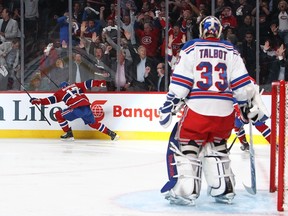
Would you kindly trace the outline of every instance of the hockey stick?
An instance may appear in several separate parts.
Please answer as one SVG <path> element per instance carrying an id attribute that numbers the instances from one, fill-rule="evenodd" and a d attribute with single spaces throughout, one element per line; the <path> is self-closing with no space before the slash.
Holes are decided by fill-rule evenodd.
<path id="1" fill-rule="evenodd" d="M 243 184 L 247 192 L 253 195 L 257 194 L 256 193 L 256 178 L 255 161 L 255 154 L 253 146 L 253 139 L 252 128 L 252 124 L 251 120 L 249 120 L 249 124 L 250 138 L 250 159 L 251 177 L 251 187 L 249 187 L 244 184 Z"/>
<path id="2" fill-rule="evenodd" d="M 30 98 L 31 100 L 32 98 L 30 94 L 25 88 L 24 86 L 19 79 L 19 78 L 16 77 L 18 76 L 14 76 L 15 78 L 22 87 L 23 89 Z M 46 118 L 44 114 L 41 110 L 37 104 L 35 104 L 35 105 L 41 114 L 42 116 L 49 125 L 51 126 L 51 124 L 47 118 Z"/>
<path id="3" fill-rule="evenodd" d="M 239 129 L 238 133 L 236 133 L 236 135 L 230 146 L 227 148 L 227 152 L 231 152 L 230 151 L 232 148 L 237 139 L 239 134 L 244 126 L 244 123 Z"/>
<path id="4" fill-rule="evenodd" d="M 251 187 L 246 186 L 243 182 L 243 184 L 247 192 L 253 195 L 255 195 L 257 191 L 256 186 L 256 177 L 255 160 L 255 154 L 253 144 L 253 139 L 252 126 L 252 122 L 250 118 L 249 120 L 249 124 L 250 142 L 250 152 L 249 150 L 250 155 L 250 159 L 251 183 Z"/>
<path id="5" fill-rule="evenodd" d="M 237 133 L 236 135 L 230 146 L 228 147 L 227 152 L 231 152 L 230 151 L 232 148 L 234 144 L 238 137 Z"/>
<path id="6" fill-rule="evenodd" d="M 45 72 L 41 73 L 44 74 L 56 87 L 59 88 L 59 86 L 48 76 Z"/>
<path id="7" fill-rule="evenodd" d="M 249 187 L 244 184 L 243 184 L 247 192 L 253 195 L 255 195 L 257 193 L 256 184 L 256 176 L 255 159 L 255 154 L 253 144 L 253 139 L 252 126 L 252 122 L 250 118 L 249 120 L 249 126 L 250 144 L 250 149 L 249 153 L 250 159 L 251 179 L 251 187 Z M 259 94 L 260 94 L 261 96 L 264 91 L 264 89 L 263 88 Z M 251 100 L 249 103 L 249 107 L 251 107 Z"/>

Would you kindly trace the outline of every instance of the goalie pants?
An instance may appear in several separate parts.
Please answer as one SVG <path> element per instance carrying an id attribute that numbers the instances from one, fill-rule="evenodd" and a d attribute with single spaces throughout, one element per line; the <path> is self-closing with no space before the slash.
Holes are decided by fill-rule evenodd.
<path id="1" fill-rule="evenodd" d="M 179 123 L 178 130 L 178 134 L 180 143 L 184 144 L 188 144 L 189 140 L 193 140 L 199 145 L 204 145 L 208 142 L 219 142 L 219 140 L 226 140 L 229 138 L 234 127 L 234 123 L 235 113 L 233 112 L 228 116 L 208 116 L 202 115 L 193 111 L 187 105 L 184 110 L 183 115 Z"/>

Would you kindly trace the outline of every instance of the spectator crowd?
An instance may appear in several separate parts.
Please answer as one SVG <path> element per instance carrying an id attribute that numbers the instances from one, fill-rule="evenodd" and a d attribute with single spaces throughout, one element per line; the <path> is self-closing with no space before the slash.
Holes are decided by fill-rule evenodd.
<path id="1" fill-rule="evenodd" d="M 96 90 L 101 91 L 132 91 L 136 92 L 159 91 L 166 91 L 169 84 L 170 77 L 182 45 L 188 40 L 199 37 L 198 27 L 200 22 L 213 11 L 215 16 L 219 18 L 223 26 L 223 32 L 221 38 L 230 41 L 237 49 L 243 58 L 249 74 L 256 80 L 257 47 L 256 42 L 256 1 L 240 0 L 216 0 L 214 9 L 209 0 L 179 0 L 169 1 L 167 9 L 165 0 L 120 0 L 120 15 L 117 9 L 117 1 L 111 0 L 72 0 L 72 13 L 69 13 L 68 1 L 52 0 L 24 0 L 24 17 L 20 16 L 20 0 L 0 0 L 0 90 L 20 90 L 20 85 L 15 80 L 24 75 L 25 87 L 31 91 L 54 91 L 62 81 L 77 82 L 84 81 L 88 79 L 106 79 L 107 85 Z M 259 17 L 260 51 L 259 55 L 260 65 L 259 84 L 269 91 L 272 82 L 281 79 L 288 80 L 287 52 L 288 40 L 288 5 L 287 0 L 260 0 Z M 21 74 L 20 57 L 21 37 L 24 37 L 24 74 Z M 69 64 L 69 47 L 72 43 L 72 64 Z M 24 20 L 24 33 L 20 30 L 22 17 Z M 164 38 L 168 27 L 168 38 Z M 73 25 L 70 33 L 69 23 Z"/>

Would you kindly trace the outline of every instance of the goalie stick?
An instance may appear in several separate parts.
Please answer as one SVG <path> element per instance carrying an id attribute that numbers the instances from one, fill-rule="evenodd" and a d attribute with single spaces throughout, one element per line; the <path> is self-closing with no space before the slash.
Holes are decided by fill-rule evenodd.
<path id="1" fill-rule="evenodd" d="M 247 192 L 253 195 L 255 195 L 257 191 L 256 186 L 256 178 L 255 161 L 255 154 L 253 144 L 253 140 L 252 125 L 252 121 L 249 117 L 249 127 L 250 145 L 249 153 L 250 163 L 250 167 L 251 183 L 251 187 L 246 186 L 243 182 L 243 184 Z M 249 107 L 251 107 L 251 101 L 249 101 L 248 106 Z M 262 91 L 261 91 L 260 95 L 264 92 Z"/>
<path id="2" fill-rule="evenodd" d="M 253 142 L 252 125 L 251 119 L 250 121 L 249 119 L 249 124 L 250 142 L 250 150 L 249 148 L 250 155 L 251 179 L 251 187 L 249 187 L 244 184 L 243 185 L 248 193 L 255 195 L 256 193 L 256 180 L 255 163 L 254 153 Z M 228 153 L 231 150 L 235 142 L 238 137 L 238 134 L 236 134 L 236 135 L 230 146 L 228 148 Z M 243 125 L 242 125 L 239 131 L 245 126 Z"/>
<path id="3" fill-rule="evenodd" d="M 250 118 L 249 121 L 249 126 L 250 144 L 250 148 L 249 153 L 250 159 L 250 163 L 251 181 L 251 187 L 246 186 L 243 182 L 243 184 L 247 192 L 253 195 L 255 195 L 257 191 L 256 186 L 256 177 L 255 160 L 255 154 L 253 144 L 253 139 L 252 126 L 252 122 Z"/>
<path id="4" fill-rule="evenodd" d="M 252 122 L 250 118 L 249 121 L 249 126 L 250 144 L 250 149 L 249 153 L 250 159 L 250 163 L 251 181 L 251 187 L 249 187 L 244 184 L 243 184 L 247 192 L 253 195 L 255 195 L 257 193 L 256 182 L 256 176 L 255 159 L 255 154 L 253 144 L 253 139 L 252 126 Z M 262 95 L 264 91 L 264 89 L 263 88 L 259 94 Z M 249 103 L 249 107 L 251 107 L 251 100 Z"/>

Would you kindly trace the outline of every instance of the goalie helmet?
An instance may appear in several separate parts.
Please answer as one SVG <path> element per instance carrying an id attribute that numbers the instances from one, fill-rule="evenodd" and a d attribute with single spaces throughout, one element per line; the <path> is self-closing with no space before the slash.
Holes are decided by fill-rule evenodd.
<path id="1" fill-rule="evenodd" d="M 208 34 L 209 36 L 213 35 L 215 38 L 219 38 L 221 36 L 222 30 L 222 26 L 220 20 L 213 16 L 208 16 L 202 20 L 199 26 L 200 38 L 207 38 Z"/>

